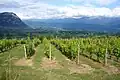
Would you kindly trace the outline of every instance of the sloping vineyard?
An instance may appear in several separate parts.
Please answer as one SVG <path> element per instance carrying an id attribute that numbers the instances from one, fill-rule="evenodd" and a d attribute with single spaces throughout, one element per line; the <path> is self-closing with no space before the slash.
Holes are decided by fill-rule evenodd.
<path id="1" fill-rule="evenodd" d="M 66 56 L 70 59 L 72 60 L 76 59 L 79 55 L 78 54 L 85 56 L 98 62 L 104 63 L 107 64 L 107 59 L 109 59 L 107 58 L 112 59 L 116 61 L 119 61 L 120 57 L 120 38 L 114 37 L 110 37 L 108 38 L 87 38 L 71 39 L 60 39 L 62 40 L 58 39 L 55 39 L 51 40 L 52 44 L 56 46 L 57 50 L 58 49 Z"/>
<path id="2" fill-rule="evenodd" d="M 0 46 L 1 50 L 0 59 L 0 71 L 1 69 L 0 76 L 0 80 L 17 80 L 15 79 L 24 80 L 34 79 L 33 80 L 41 79 L 39 80 L 48 79 L 54 80 L 52 79 L 58 80 L 62 79 L 64 80 L 68 79 L 69 80 L 76 80 L 74 79 L 81 80 L 79 79 L 86 80 L 93 80 L 97 79 L 104 80 L 116 80 L 120 78 L 120 38 L 116 37 L 100 37 L 80 38 L 76 38 L 66 39 L 56 38 L 50 39 L 45 37 L 41 39 L 38 37 L 31 38 L 29 36 L 28 38 L 16 39 L 4 39 L 0 40 Z M 104 64 L 106 65 L 104 67 L 103 63 Z"/>
<path id="3" fill-rule="evenodd" d="M 21 43 L 20 40 L 12 39 L 2 39 L 4 40 L 0 40 L 0 52 L 3 52 L 12 48 L 16 46 L 18 46 L 16 45 Z"/>
<path id="4" fill-rule="evenodd" d="M 26 58 L 30 58 L 35 52 L 35 48 L 42 42 L 37 38 L 33 38 L 35 39 L 30 40 L 32 39 L 22 39 L 18 40 L 14 39 L 6 39 L 0 40 L 0 52 L 3 52 L 11 49 L 12 48 L 18 46 L 16 45 L 24 44 L 24 46 L 25 54 Z"/>

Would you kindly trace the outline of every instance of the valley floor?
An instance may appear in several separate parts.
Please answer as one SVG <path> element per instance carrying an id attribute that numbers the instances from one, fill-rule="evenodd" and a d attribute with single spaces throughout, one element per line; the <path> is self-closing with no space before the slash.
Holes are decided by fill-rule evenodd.
<path id="1" fill-rule="evenodd" d="M 107 65 L 109 66 L 105 67 L 101 64 L 88 59 L 82 56 L 80 56 L 80 64 L 78 65 L 76 65 L 75 61 L 72 61 L 68 59 L 63 55 L 61 53 L 59 50 L 55 49 L 54 50 L 52 53 L 54 56 L 53 60 L 49 60 L 49 59 L 45 57 L 44 52 L 44 46 L 45 45 L 41 44 L 36 48 L 36 52 L 35 55 L 30 58 L 31 59 L 27 60 L 24 57 L 24 50 L 23 45 L 16 47 L 9 51 L 2 53 L 0 53 L 0 80 L 120 80 L 120 64 L 116 63 L 112 63 Z M 113 65 L 111 67 L 111 64 L 115 64 Z"/>

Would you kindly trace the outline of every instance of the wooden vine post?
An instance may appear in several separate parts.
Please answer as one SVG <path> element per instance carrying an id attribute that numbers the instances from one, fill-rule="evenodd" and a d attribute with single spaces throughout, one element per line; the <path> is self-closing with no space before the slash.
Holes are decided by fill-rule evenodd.
<path id="1" fill-rule="evenodd" d="M 78 45 L 78 49 L 77 60 L 77 64 L 79 64 L 79 52 L 80 54 L 79 43 Z"/>
<path id="2" fill-rule="evenodd" d="M 51 45 L 50 43 L 49 50 L 49 56 L 51 61 L 52 59 L 51 56 L 52 58 L 51 53 Z"/>
<path id="3" fill-rule="evenodd" d="M 106 50 L 104 60 L 104 64 L 106 67 L 107 63 L 107 59 L 108 55 L 107 47 Z"/>
<path id="4" fill-rule="evenodd" d="M 11 53 L 9 51 L 9 60 L 8 65 L 9 63 L 8 70 L 8 80 L 11 80 Z"/>
<path id="5" fill-rule="evenodd" d="M 27 59 L 26 48 L 24 43 L 24 50 L 25 54 L 23 55 L 25 55 L 25 59 Z"/>

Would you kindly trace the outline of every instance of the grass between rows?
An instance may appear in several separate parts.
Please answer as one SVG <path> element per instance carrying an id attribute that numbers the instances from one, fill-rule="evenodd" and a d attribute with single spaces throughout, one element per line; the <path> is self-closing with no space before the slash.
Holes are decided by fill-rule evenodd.
<path id="1" fill-rule="evenodd" d="M 19 46 L 14 48 L 9 51 L 5 52 L 2 54 L 0 54 L 0 80 L 9 80 L 5 78 L 3 78 L 7 75 L 4 74 L 6 74 L 5 70 L 7 70 L 9 65 L 9 54 L 11 54 L 11 60 L 12 58 L 11 67 L 11 76 L 9 76 L 7 77 L 11 77 L 11 80 L 12 80 L 16 77 L 17 77 L 16 80 L 120 80 L 120 74 L 109 75 L 104 71 L 101 69 L 101 64 L 98 64 L 94 62 L 93 61 L 83 57 L 84 56 L 80 56 L 80 59 L 81 63 L 87 64 L 96 69 L 95 70 L 93 73 L 89 74 L 81 74 L 73 73 L 75 74 L 70 74 L 68 68 L 70 66 L 66 65 L 68 64 L 67 58 L 63 55 L 62 56 L 61 52 L 53 47 L 51 47 L 55 50 L 52 51 L 52 53 L 56 59 L 56 62 L 57 60 L 59 64 L 63 66 L 63 68 L 59 69 L 43 69 L 40 65 L 42 61 L 43 58 L 45 57 L 44 52 L 44 46 L 45 45 L 41 44 L 36 48 L 36 52 L 34 56 L 33 62 L 33 66 L 20 66 L 14 65 L 15 62 L 24 57 L 24 52 L 23 45 Z"/>

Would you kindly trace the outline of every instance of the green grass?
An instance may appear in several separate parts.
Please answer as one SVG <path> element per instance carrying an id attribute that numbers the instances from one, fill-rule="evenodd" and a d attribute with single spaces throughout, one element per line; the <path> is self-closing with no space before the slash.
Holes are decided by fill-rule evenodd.
<path id="1" fill-rule="evenodd" d="M 36 49 L 35 57 L 33 61 L 34 61 L 34 65 L 35 67 L 39 67 L 40 65 L 40 63 L 42 59 L 45 55 L 44 54 L 44 45 L 42 44 L 40 44 Z"/>
<path id="2" fill-rule="evenodd" d="M 11 73 L 12 73 L 11 75 L 12 79 L 10 80 L 13 80 L 17 75 L 17 79 L 15 80 L 120 80 L 120 74 L 109 75 L 104 71 L 101 69 L 102 64 L 98 64 L 94 62 L 93 61 L 83 57 L 84 56 L 80 56 L 80 61 L 85 64 L 87 64 L 96 69 L 95 70 L 93 73 L 89 74 L 81 74 L 73 73 L 75 74 L 70 74 L 68 68 L 69 67 L 67 63 L 69 62 L 67 61 L 65 56 L 61 54 L 61 52 L 60 51 L 56 49 L 52 46 L 52 49 L 54 49 L 52 52 L 52 53 L 58 62 L 59 64 L 63 66 L 63 68 L 59 69 L 43 69 L 40 65 L 42 61 L 42 58 L 45 57 L 44 52 L 44 46 L 45 45 L 41 44 L 36 48 L 36 52 L 34 56 L 33 63 L 34 63 L 33 66 L 15 66 L 14 63 L 15 61 L 19 61 L 18 60 L 23 58 L 24 56 L 24 50 L 22 45 L 14 48 L 9 51 L 5 52 L 2 54 L 0 54 L 0 80 L 8 80 L 4 78 L 5 76 L 5 70 L 8 69 L 8 61 L 10 60 L 7 60 L 9 56 L 9 54 L 11 54 L 11 58 L 16 58 L 18 59 L 14 59 L 12 60 L 11 69 Z"/>

